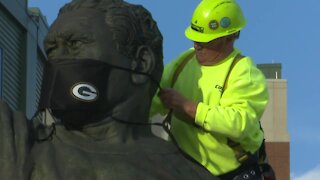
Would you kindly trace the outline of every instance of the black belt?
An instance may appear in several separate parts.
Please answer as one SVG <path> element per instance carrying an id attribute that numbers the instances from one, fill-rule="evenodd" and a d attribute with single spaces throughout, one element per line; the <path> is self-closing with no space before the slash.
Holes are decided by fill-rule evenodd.
<path id="1" fill-rule="evenodd" d="M 255 164 L 248 167 L 249 166 L 241 166 L 235 170 L 232 171 L 228 173 L 218 176 L 221 180 L 262 180 L 262 175 L 260 171 L 259 165 L 257 164 Z"/>
<path id="2" fill-rule="evenodd" d="M 244 162 L 236 169 L 225 174 L 218 176 L 220 179 L 225 180 L 262 180 L 262 173 L 260 169 L 260 167 L 258 163 L 257 158 L 256 156 L 251 154 L 248 159 Z"/>

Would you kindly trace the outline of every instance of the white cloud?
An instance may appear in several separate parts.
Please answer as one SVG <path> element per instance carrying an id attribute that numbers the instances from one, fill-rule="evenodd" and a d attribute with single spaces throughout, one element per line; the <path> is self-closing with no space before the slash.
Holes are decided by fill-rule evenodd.
<path id="1" fill-rule="evenodd" d="M 307 171 L 306 173 L 296 176 L 293 172 L 291 175 L 291 180 L 319 180 L 320 178 L 320 165 L 317 166 L 313 169 L 309 171 Z"/>

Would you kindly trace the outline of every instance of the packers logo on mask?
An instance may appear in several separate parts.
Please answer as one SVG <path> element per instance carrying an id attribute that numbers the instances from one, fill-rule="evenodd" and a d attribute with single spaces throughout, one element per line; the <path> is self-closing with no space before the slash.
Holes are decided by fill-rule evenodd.
<path id="1" fill-rule="evenodd" d="M 91 102 L 89 101 L 94 101 L 98 99 L 98 92 L 97 88 L 96 88 L 92 85 L 88 83 L 76 83 L 71 89 L 71 95 L 75 98 L 84 101 Z"/>

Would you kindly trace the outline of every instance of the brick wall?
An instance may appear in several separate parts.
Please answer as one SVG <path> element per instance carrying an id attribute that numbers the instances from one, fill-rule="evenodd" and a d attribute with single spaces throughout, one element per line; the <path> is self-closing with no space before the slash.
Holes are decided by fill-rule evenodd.
<path id="1" fill-rule="evenodd" d="M 290 180 L 290 153 L 289 148 L 290 150 L 290 146 L 289 142 L 266 142 L 266 149 L 268 156 L 269 161 L 274 170 L 275 171 L 277 180 Z"/>

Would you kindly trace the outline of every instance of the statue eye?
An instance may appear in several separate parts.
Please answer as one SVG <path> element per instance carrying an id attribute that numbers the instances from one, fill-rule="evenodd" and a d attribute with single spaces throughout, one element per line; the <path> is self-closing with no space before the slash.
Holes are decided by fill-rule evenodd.
<path id="1" fill-rule="evenodd" d="M 57 47 L 57 45 L 56 41 L 52 40 L 51 40 L 48 38 L 47 38 L 44 43 L 44 48 L 47 55 L 48 55 L 54 51 Z"/>
<path id="2" fill-rule="evenodd" d="M 49 58 L 53 52 L 54 54 L 54 52 L 56 48 L 52 47 L 54 48 L 50 48 L 46 49 L 46 53 Z"/>
<path id="3" fill-rule="evenodd" d="M 68 44 L 72 47 L 78 47 L 82 45 L 83 44 L 82 41 L 78 40 L 70 40 Z"/>
<path id="4" fill-rule="evenodd" d="M 57 48 L 58 47 L 54 44 L 46 44 L 45 51 L 48 57 L 53 53 L 54 53 L 54 52 Z"/>

